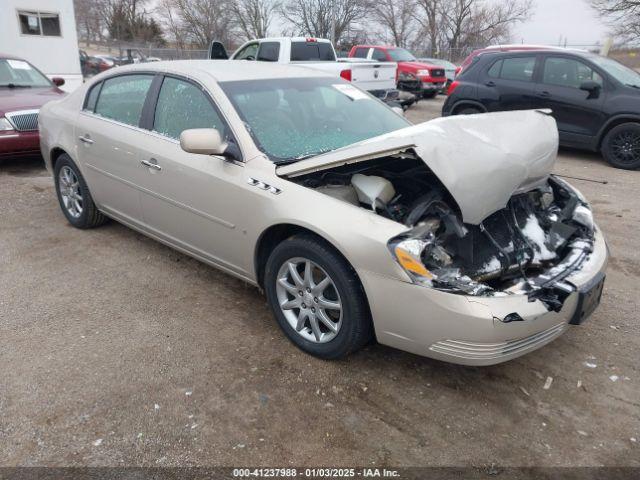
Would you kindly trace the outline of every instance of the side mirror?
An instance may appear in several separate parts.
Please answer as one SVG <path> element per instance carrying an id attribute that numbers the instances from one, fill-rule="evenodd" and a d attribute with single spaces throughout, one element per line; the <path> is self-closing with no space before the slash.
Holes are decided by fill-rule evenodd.
<path id="1" fill-rule="evenodd" d="M 65 79 L 60 77 L 53 77 L 52 79 L 52 83 L 58 87 L 63 86 L 65 83 Z"/>
<path id="2" fill-rule="evenodd" d="M 192 129 L 184 130 L 180 136 L 180 144 L 182 149 L 189 153 L 208 155 L 224 155 L 227 148 L 227 142 L 224 141 L 220 133 L 217 129 L 209 128 L 203 128 L 201 129 Z"/>
<path id="3" fill-rule="evenodd" d="M 224 46 L 221 42 L 217 41 L 212 41 L 209 50 L 209 59 L 218 60 L 227 60 L 229 57 L 226 50 Z"/>
<path id="4" fill-rule="evenodd" d="M 592 80 L 588 80 L 583 82 L 580 86 L 580 90 L 586 91 L 590 93 L 590 97 L 597 97 L 601 88 L 602 88 L 601 84 Z"/>

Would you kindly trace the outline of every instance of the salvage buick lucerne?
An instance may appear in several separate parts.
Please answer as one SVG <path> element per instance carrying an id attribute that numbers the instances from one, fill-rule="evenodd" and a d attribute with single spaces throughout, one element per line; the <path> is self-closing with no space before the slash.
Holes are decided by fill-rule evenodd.
<path id="1" fill-rule="evenodd" d="M 223 61 L 178 61 L 125 67 L 100 74 L 65 99 L 47 104 L 40 113 L 41 148 L 48 168 L 53 174 L 61 210 L 73 226 L 83 229 L 99 226 L 109 217 L 263 289 L 279 325 L 290 340 L 305 352 L 325 359 L 341 358 L 372 340 L 421 355 L 461 364 L 488 365 L 511 359 L 547 344 L 572 325 L 582 323 L 600 302 L 608 253 L 603 235 L 593 221 L 591 208 L 579 191 L 550 172 L 557 154 L 558 132 L 549 111 L 508 112 L 439 119 L 413 126 L 378 100 L 346 82 L 303 67 Z"/>

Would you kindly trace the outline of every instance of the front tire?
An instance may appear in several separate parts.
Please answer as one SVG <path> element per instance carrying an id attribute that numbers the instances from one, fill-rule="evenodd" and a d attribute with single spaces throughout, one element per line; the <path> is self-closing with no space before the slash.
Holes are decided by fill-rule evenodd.
<path id="1" fill-rule="evenodd" d="M 264 282 L 267 299 L 279 325 L 289 339 L 302 350 L 314 356 L 324 359 L 335 359 L 342 358 L 364 346 L 374 336 L 368 304 L 363 289 L 352 267 L 330 246 L 313 235 L 298 235 L 286 239 L 273 250 L 266 264 Z"/>
<path id="2" fill-rule="evenodd" d="M 55 164 L 54 173 L 56 191 L 61 210 L 71 225 L 77 228 L 82 229 L 94 228 L 103 224 L 107 218 L 97 208 L 92 198 L 88 187 L 78 167 L 67 154 L 62 154 L 57 160 Z"/>
<path id="3" fill-rule="evenodd" d="M 423 92 L 423 98 L 426 99 L 431 99 L 435 98 L 438 93 L 437 91 L 431 91 L 427 92 Z"/>
<path id="4" fill-rule="evenodd" d="M 616 168 L 635 170 L 640 168 L 640 124 L 634 123 L 625 123 L 612 128 L 603 139 L 601 151 L 606 161 Z"/>

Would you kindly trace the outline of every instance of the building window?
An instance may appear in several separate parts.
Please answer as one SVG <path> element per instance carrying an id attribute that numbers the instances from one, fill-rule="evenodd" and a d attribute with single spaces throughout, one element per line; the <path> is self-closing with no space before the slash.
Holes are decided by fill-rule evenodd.
<path id="1" fill-rule="evenodd" d="M 20 24 L 22 34 L 28 35 L 49 36 L 61 36 L 61 32 L 59 15 L 56 13 L 51 13 L 27 11 L 19 11 L 18 13 Z"/>

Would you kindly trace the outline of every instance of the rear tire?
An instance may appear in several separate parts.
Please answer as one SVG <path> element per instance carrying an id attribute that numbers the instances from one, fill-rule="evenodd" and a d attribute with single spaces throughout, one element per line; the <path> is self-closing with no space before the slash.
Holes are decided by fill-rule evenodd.
<path id="1" fill-rule="evenodd" d="M 631 122 L 619 125 L 613 128 L 607 133 L 602 142 L 601 151 L 606 161 L 616 168 L 631 170 L 635 170 L 640 168 L 640 124 Z"/>
<path id="2" fill-rule="evenodd" d="M 482 113 L 483 112 L 479 109 L 474 107 L 465 107 L 456 111 L 455 115 L 470 115 Z"/>
<path id="3" fill-rule="evenodd" d="M 267 299 L 279 325 L 291 342 L 307 353 L 323 359 L 340 359 L 359 349 L 373 338 L 373 330 L 368 303 L 362 287 L 353 269 L 340 254 L 322 240 L 310 234 L 303 234 L 288 238 L 275 247 L 266 263 L 264 284 Z M 291 267 L 299 274 L 297 280 L 291 273 Z M 328 285 L 322 290 L 314 290 L 324 283 Z M 309 264 L 309 276 L 304 268 Z M 331 323 L 325 322 L 328 316 Z"/>
<path id="4" fill-rule="evenodd" d="M 71 225 L 80 229 L 85 229 L 94 228 L 101 225 L 106 222 L 107 217 L 98 210 L 92 198 L 88 187 L 78 167 L 67 154 L 63 154 L 56 160 L 54 171 L 54 181 L 57 195 L 61 210 Z"/>
<path id="5" fill-rule="evenodd" d="M 437 91 L 432 91 L 434 92 L 423 92 L 423 98 L 427 99 L 431 99 L 435 98 L 438 93 Z"/>

